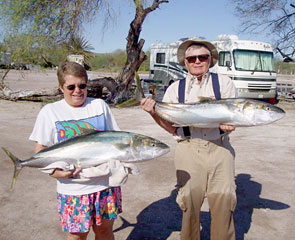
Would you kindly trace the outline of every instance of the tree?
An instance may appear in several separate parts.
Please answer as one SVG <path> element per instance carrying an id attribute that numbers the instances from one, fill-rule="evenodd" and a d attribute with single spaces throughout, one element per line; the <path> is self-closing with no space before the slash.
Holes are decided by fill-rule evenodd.
<path id="1" fill-rule="evenodd" d="M 5 52 L 9 52 L 11 61 L 15 63 L 25 63 L 38 64 L 46 66 L 55 66 L 66 57 L 66 52 L 62 46 L 54 42 L 50 41 L 45 37 L 37 36 L 26 33 L 16 33 L 9 35 L 11 34 L 6 35 L 3 44 L 6 48 Z"/>
<path id="2" fill-rule="evenodd" d="M 256 33 L 266 32 L 270 34 L 274 39 L 273 40 L 276 47 L 280 52 L 284 58 L 295 55 L 295 4 L 291 3 L 294 1 L 286 0 L 231 0 L 235 6 L 235 8 L 237 15 L 242 21 L 241 28 L 241 32 Z"/>
<path id="3" fill-rule="evenodd" d="M 83 24 L 94 20 L 96 15 L 100 12 L 105 11 L 110 16 L 112 15 L 111 0 L 4 0 L 0 2 L 0 13 L 3 21 L 6 21 L 6 25 L 12 34 L 27 34 L 33 36 L 39 36 L 57 44 L 64 42 L 68 42 L 74 36 L 78 36 L 82 31 Z M 144 40 L 140 39 L 140 35 L 143 23 L 148 14 L 157 9 L 163 3 L 168 3 L 168 0 L 132 0 L 135 7 L 135 16 L 130 25 L 130 29 L 128 34 L 126 47 L 127 59 L 124 67 L 116 79 L 117 87 L 117 98 L 126 95 L 131 82 L 134 78 L 134 74 L 139 68 L 141 64 L 146 58 L 146 56 L 142 49 L 144 44 Z M 37 40 L 34 44 L 38 45 Z"/>
<path id="4" fill-rule="evenodd" d="M 87 62 L 92 58 L 94 57 L 94 54 L 91 52 L 95 49 L 89 43 L 83 36 L 78 35 L 76 36 L 71 36 L 71 37 L 67 43 L 66 41 L 63 45 L 68 52 L 69 54 L 84 55 L 85 59 L 86 63 Z"/>
<path id="5" fill-rule="evenodd" d="M 86 21 L 90 21 L 104 1 L 102 0 L 36 0 L 4 0 L 0 2 L 2 21 L 6 22 L 6 26 L 9 28 L 9 32 L 16 33 L 28 33 L 37 36 L 47 37 L 49 39 L 53 41 L 64 41 L 69 39 L 73 35 L 80 32 L 82 24 Z"/>
<path id="6" fill-rule="evenodd" d="M 162 0 L 163 1 L 157 0 L 153 0 L 153 4 L 149 7 L 144 8 L 142 0 L 133 0 L 136 8 L 136 12 L 134 20 L 131 22 L 129 32 L 127 38 L 127 43 L 126 47 L 127 59 L 125 65 L 123 69 L 117 78 L 117 80 L 120 84 L 119 85 L 118 92 L 121 93 L 121 96 L 124 96 L 124 94 L 128 88 L 130 83 L 134 78 L 135 74 L 138 70 L 142 62 L 147 58 L 146 54 L 142 50 L 144 44 L 144 40 L 139 38 L 142 29 L 142 25 L 147 15 L 151 12 L 157 9 L 161 3 L 168 3 L 168 1 Z"/>

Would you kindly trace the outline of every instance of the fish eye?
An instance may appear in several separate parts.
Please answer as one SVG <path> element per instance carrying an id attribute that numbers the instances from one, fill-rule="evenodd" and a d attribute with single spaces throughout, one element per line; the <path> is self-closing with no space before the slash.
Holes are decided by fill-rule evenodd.
<path id="1" fill-rule="evenodd" d="M 265 110 L 268 111 L 270 110 L 270 107 L 266 107 Z"/>

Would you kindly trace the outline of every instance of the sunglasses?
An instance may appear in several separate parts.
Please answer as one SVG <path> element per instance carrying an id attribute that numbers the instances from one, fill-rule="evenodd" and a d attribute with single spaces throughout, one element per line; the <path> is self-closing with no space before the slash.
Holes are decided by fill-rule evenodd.
<path id="1" fill-rule="evenodd" d="M 77 87 L 80 89 L 85 89 L 87 86 L 88 85 L 84 83 L 82 84 L 74 85 L 74 84 L 66 86 L 65 87 L 70 91 L 76 90 L 74 89 Z"/>
<path id="2" fill-rule="evenodd" d="M 186 57 L 186 59 L 188 62 L 189 63 L 195 63 L 198 58 L 200 62 L 204 62 L 207 61 L 210 56 L 209 54 L 205 54 L 203 55 L 199 55 Z"/>

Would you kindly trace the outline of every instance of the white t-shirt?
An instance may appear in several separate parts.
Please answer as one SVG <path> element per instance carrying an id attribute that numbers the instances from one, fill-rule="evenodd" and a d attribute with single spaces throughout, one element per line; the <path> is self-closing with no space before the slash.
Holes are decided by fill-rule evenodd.
<path id="1" fill-rule="evenodd" d="M 86 128 L 95 129 L 100 131 L 111 130 L 119 131 L 119 128 L 107 104 L 102 99 L 86 98 L 83 106 L 76 108 L 68 105 L 64 99 L 44 106 L 39 113 L 32 133 L 29 139 L 37 142 L 42 145 L 49 146 L 81 133 L 81 128 Z M 109 181 L 108 176 L 103 176 L 94 178 L 84 183 L 75 182 L 70 178 L 61 178 L 57 179 L 57 192 L 61 194 L 74 195 L 79 195 L 97 192 L 105 189 L 109 186 L 108 181 Z"/>

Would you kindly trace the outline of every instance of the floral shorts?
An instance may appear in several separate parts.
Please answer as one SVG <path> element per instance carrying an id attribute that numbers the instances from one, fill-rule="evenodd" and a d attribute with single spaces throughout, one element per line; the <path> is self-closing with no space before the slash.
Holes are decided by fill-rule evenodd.
<path id="1" fill-rule="evenodd" d="M 60 223 L 64 232 L 77 233 L 81 233 L 89 231 L 92 224 L 101 225 L 103 219 L 113 220 L 116 219 L 118 214 L 122 212 L 122 202 L 121 187 L 111 187 L 102 191 L 90 194 L 80 195 L 71 195 L 57 194 L 58 211 Z"/>

